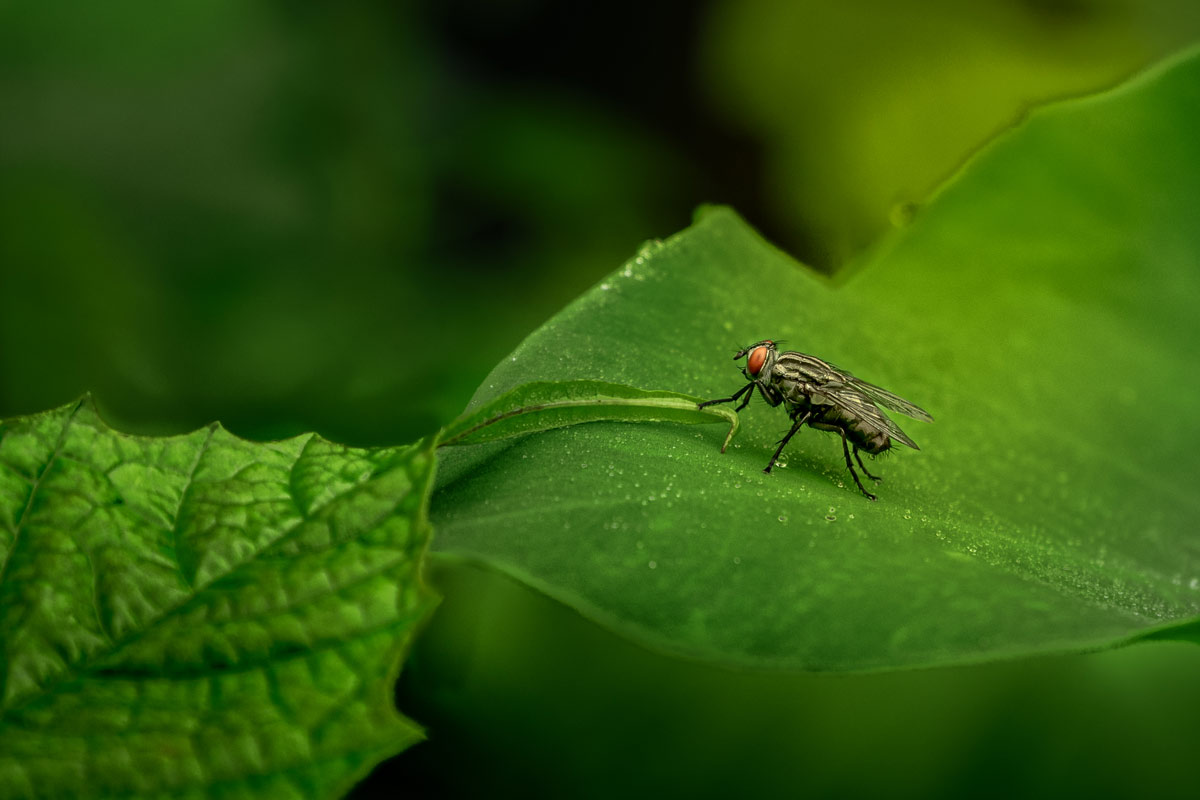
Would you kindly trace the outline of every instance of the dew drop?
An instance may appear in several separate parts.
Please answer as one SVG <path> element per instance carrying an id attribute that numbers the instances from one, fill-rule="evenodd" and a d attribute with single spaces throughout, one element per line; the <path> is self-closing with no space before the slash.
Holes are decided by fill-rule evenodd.
<path id="1" fill-rule="evenodd" d="M 789 518 L 785 515 L 779 515 L 778 517 L 778 521 L 782 523 L 786 523 L 788 519 Z"/>
<path id="2" fill-rule="evenodd" d="M 914 201 L 910 200 L 906 200 L 893 205 L 888 214 L 889 222 L 896 228 L 902 228 L 911 223 L 918 211 L 919 205 Z"/>
<path id="3" fill-rule="evenodd" d="M 734 557 L 733 558 L 733 563 L 736 564 L 740 564 L 741 562 L 741 558 L 736 556 Z"/>
<path id="4" fill-rule="evenodd" d="M 658 565 L 656 561 L 650 560 L 648 564 L 649 569 L 656 569 Z"/>

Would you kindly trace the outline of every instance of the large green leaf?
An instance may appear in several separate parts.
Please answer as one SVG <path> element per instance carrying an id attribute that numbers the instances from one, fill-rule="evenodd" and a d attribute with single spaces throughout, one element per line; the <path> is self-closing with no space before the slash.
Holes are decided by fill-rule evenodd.
<path id="1" fill-rule="evenodd" d="M 594 379 L 710 397 L 727 396 L 744 382 L 729 358 L 737 346 L 767 336 L 833 361 L 926 407 L 938 422 L 899 421 L 923 447 L 874 465 L 884 477 L 877 504 L 865 500 L 848 480 L 837 439 L 806 428 L 792 443 L 788 466 L 767 477 L 761 471 L 787 422 L 781 411 L 753 401 L 737 444 L 722 456 L 717 429 L 599 423 L 446 452 L 432 506 L 440 553 L 484 560 L 652 646 L 741 663 L 835 670 L 859 670 L 970 661 L 1113 645 L 1200 613 L 1200 501 L 1197 497 L 1200 309 L 1200 61 L 1194 53 L 1118 91 L 1043 111 L 977 157 L 914 223 L 840 286 L 814 276 L 762 241 L 732 211 L 713 210 L 666 243 L 653 244 L 538 330 L 494 370 L 476 395 L 473 408 L 524 382 L 552 379 Z"/>
<path id="2" fill-rule="evenodd" d="M 161 439 L 125 436 L 106 427 L 88 402 L 0 425 L 0 796 L 328 797 L 341 792 L 377 762 L 422 738 L 421 730 L 393 710 L 392 687 L 403 650 L 435 601 L 419 579 L 429 531 L 424 512 L 435 466 L 430 441 L 406 448 L 365 451 L 338 446 L 311 435 L 262 444 L 241 440 L 215 425 L 188 435 Z"/>

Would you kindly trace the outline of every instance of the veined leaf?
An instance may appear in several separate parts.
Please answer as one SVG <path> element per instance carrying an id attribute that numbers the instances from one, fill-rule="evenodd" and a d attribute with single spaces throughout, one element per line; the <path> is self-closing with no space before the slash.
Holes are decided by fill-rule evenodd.
<path id="1" fill-rule="evenodd" d="M 799 268 L 727 210 L 711 210 L 680 236 L 654 244 L 538 330 L 488 376 L 472 408 L 530 380 L 586 378 L 712 397 L 729 396 L 744 380 L 728 360 L 734 349 L 761 338 L 786 339 L 787 347 L 821 356 L 930 410 L 937 423 L 896 420 L 922 446 L 870 467 L 884 477 L 877 504 L 862 498 L 848 477 L 837 438 L 805 428 L 790 444 L 788 468 L 761 474 L 789 420 L 756 399 L 744 413 L 745 431 L 725 456 L 715 430 L 599 423 L 445 453 L 432 508 L 441 553 L 485 561 L 649 645 L 724 661 L 823 670 L 890 669 L 1110 646 L 1144 635 L 1184 631 L 1200 611 L 1200 539 L 1196 538 L 1200 376 L 1200 224 L 1200 57 L 1195 52 L 1116 91 L 1044 110 L 978 156 L 911 225 L 840 285 Z"/>
<path id="2" fill-rule="evenodd" d="M 729 442 L 737 431 L 740 419 L 731 409 L 723 407 L 697 408 L 697 398 L 666 391 L 648 391 L 612 383 L 579 380 L 558 382 L 536 382 L 525 384 L 466 414 L 444 429 L 439 436 L 439 445 L 475 444 L 582 423 L 603 421 L 704 423 L 723 421 L 731 425 L 724 441 Z"/>
<path id="3" fill-rule="evenodd" d="M 310 435 L 265 444 L 241 440 L 215 425 L 182 437 L 132 437 L 108 429 L 87 402 L 0 425 L 0 796 L 330 797 L 344 790 L 379 761 L 422 738 L 419 727 L 395 713 L 391 694 L 402 652 L 435 601 L 419 577 L 429 533 L 424 511 L 434 470 L 431 440 L 405 448 L 355 451 Z"/>

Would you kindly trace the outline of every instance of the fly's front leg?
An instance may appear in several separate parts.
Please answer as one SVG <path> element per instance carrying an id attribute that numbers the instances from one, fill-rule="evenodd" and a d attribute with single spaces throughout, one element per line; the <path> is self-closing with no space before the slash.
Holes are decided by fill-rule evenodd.
<path id="1" fill-rule="evenodd" d="M 756 383 L 760 394 L 765 402 L 772 407 L 776 407 L 783 402 L 783 397 L 779 394 L 778 390 L 773 387 L 769 390 L 760 383 Z"/>
<path id="2" fill-rule="evenodd" d="M 698 404 L 697 408 L 701 409 L 707 406 L 736 401 L 743 395 L 747 395 L 745 399 L 735 408 L 735 412 L 739 412 L 744 409 L 753 395 L 751 391 L 756 384 L 752 382 L 745 386 L 732 396 L 727 398 L 720 398 L 703 402 Z"/>
<path id="3" fill-rule="evenodd" d="M 874 481 L 879 482 L 883 479 L 882 478 L 874 475 L 867 470 L 859 454 L 859 448 L 855 445 L 853 448 L 853 455 L 859 466 L 868 477 Z"/>
<path id="4" fill-rule="evenodd" d="M 804 423 L 812 416 L 812 412 L 805 412 L 804 414 L 796 418 L 792 427 L 779 443 L 778 447 L 767 466 L 763 471 L 768 474 L 770 473 L 772 468 L 786 445 Z"/>
<path id="5" fill-rule="evenodd" d="M 877 500 L 876 495 L 866 491 L 854 469 L 846 439 L 845 432 L 839 428 L 839 432 L 841 435 L 846 464 L 856 485 L 867 498 L 873 501 Z"/>

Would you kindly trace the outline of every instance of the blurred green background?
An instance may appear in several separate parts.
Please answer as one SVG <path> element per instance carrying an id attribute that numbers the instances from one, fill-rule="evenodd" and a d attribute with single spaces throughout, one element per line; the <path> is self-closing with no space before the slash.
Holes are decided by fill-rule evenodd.
<path id="1" fill-rule="evenodd" d="M 488 370 L 540 322 L 633 253 L 639 242 L 685 228 L 697 203 L 730 203 L 775 241 L 825 273 L 845 268 L 912 215 L 969 154 L 1040 102 L 1101 89 L 1200 37 L 1198 3 L 1084 0 L 829 4 L 775 0 L 577 5 L 518 0 L 488 3 L 315 3 L 117 0 L 106 4 L 15 3 L 0 12 L 0 416 L 60 406 L 89 389 L 115 426 L 136 432 L 179 433 L 218 418 L 239 435 L 265 439 L 311 430 L 350 444 L 388 444 L 413 440 L 456 415 Z M 1179 645 L 987 668 L 842 679 L 734 674 L 643 653 L 505 580 L 465 566 L 442 566 L 434 577 L 448 598 L 415 651 L 400 686 L 402 707 L 430 728 L 430 741 L 377 770 L 360 795 L 424 788 L 431 794 L 491 793 L 506 796 L 769 793 L 833 795 L 1090 794 L 1184 791 L 1186 755 L 1200 742 L 1200 726 L 1180 709 L 1197 707 L 1196 654 Z"/>

